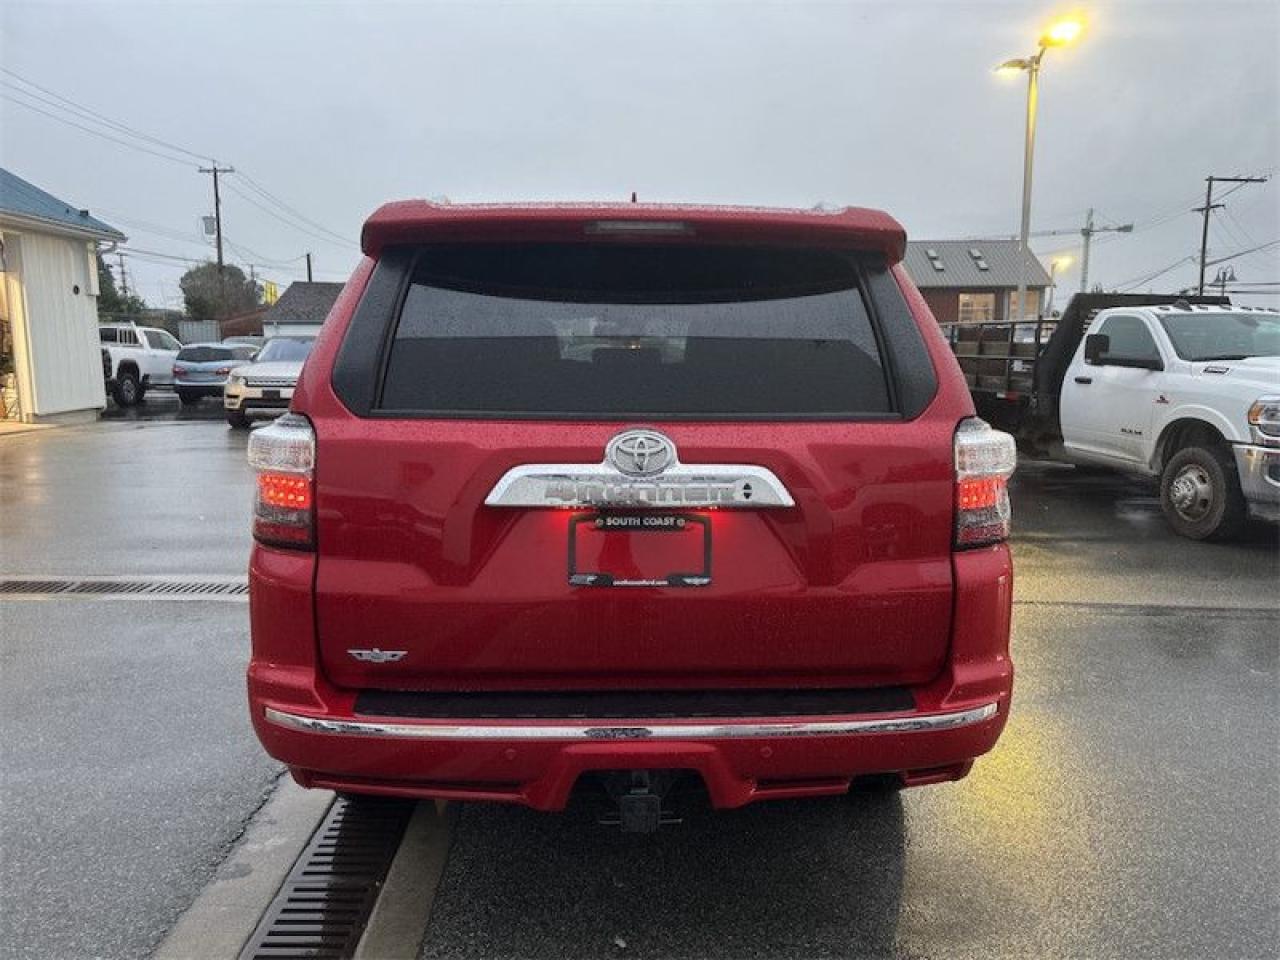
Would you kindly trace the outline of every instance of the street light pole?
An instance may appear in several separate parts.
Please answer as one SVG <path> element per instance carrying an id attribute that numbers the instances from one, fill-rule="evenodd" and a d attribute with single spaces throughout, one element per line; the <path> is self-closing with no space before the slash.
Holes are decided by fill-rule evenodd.
<path id="1" fill-rule="evenodd" d="M 996 68 L 999 73 L 1026 71 L 1028 76 L 1021 217 L 1019 244 L 1017 311 L 1021 316 L 1009 318 L 1015 320 L 1026 317 L 1027 267 L 1029 244 L 1034 147 L 1038 107 L 1039 77 L 1042 59 L 1048 48 L 1065 45 L 1075 40 L 1084 27 L 1079 20 L 1065 19 L 1050 26 L 1041 36 L 1036 53 L 1029 57 L 1007 61 Z"/>
<path id="2" fill-rule="evenodd" d="M 1026 262 L 1029 240 L 1034 148 L 1038 102 L 1038 94 L 1040 63 L 1046 48 L 1042 45 L 1037 53 L 1027 60 L 1028 86 L 1026 113 L 1026 127 L 1024 149 L 1024 159 L 1018 270 L 1017 309 L 1020 315 L 1009 319 L 1025 319 L 1026 275 Z"/>

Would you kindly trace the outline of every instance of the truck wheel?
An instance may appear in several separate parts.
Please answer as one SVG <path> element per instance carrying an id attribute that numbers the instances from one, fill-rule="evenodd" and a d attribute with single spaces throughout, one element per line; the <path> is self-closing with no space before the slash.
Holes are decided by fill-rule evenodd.
<path id="1" fill-rule="evenodd" d="M 1230 538 L 1239 532 L 1247 517 L 1247 507 L 1240 486 L 1235 464 L 1230 451 L 1221 445 L 1186 447 L 1176 453 L 1167 463 L 1161 476 L 1160 495 L 1162 509 L 1169 524 L 1179 535 L 1197 540 L 1222 540 Z"/>
<path id="2" fill-rule="evenodd" d="M 135 405 L 139 402 L 142 393 L 137 374 L 129 370 L 119 371 L 113 390 L 113 397 L 118 405 L 122 407 L 130 407 Z"/>
<path id="3" fill-rule="evenodd" d="M 201 398 L 200 394 L 194 391 L 178 390 L 178 397 L 182 406 L 190 406 L 199 402 Z"/>
<path id="4" fill-rule="evenodd" d="M 235 429 L 248 429 L 250 425 L 250 421 L 247 415 L 240 411 L 228 410 L 226 413 L 226 420 L 231 427 Z"/>

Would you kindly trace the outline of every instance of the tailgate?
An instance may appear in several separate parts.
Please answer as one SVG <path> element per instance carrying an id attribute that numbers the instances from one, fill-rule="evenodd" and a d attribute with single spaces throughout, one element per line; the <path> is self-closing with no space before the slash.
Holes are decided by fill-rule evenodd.
<path id="1" fill-rule="evenodd" d="M 378 385 L 368 410 L 316 411 L 317 627 L 324 671 L 340 686 L 405 690 L 772 687 L 919 684 L 937 675 L 951 632 L 952 420 L 905 420 L 857 257 L 828 251 L 547 245 L 423 249 L 402 258 L 407 274 L 372 374 Z M 372 357 L 359 324 L 354 321 L 342 350 Z M 339 369 L 334 388 L 360 381 L 360 370 Z M 379 303 L 376 274 L 367 301 Z"/>

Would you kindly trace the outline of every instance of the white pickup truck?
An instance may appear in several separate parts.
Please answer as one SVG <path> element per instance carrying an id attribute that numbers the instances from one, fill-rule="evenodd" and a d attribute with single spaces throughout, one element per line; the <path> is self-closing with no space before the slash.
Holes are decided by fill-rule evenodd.
<path id="1" fill-rule="evenodd" d="M 1078 463 L 1159 477 L 1161 509 L 1178 534 L 1195 539 L 1227 539 L 1239 531 L 1250 513 L 1273 521 L 1280 519 L 1280 311 L 1164 298 L 1091 295 L 1075 299 L 1051 331 L 1046 324 L 1031 341 L 1009 324 L 968 325 L 990 328 L 976 333 L 950 328 L 951 339 L 982 416 L 1016 433 L 1025 451 Z"/>
<path id="2" fill-rule="evenodd" d="M 107 388 L 119 406 L 132 406 L 141 401 L 148 389 L 158 386 L 173 386 L 173 363 L 182 345 L 171 334 L 160 328 L 144 327 L 129 323 L 112 323 L 99 325 L 99 337 L 103 348 L 110 357 L 110 370 L 104 368 Z"/>

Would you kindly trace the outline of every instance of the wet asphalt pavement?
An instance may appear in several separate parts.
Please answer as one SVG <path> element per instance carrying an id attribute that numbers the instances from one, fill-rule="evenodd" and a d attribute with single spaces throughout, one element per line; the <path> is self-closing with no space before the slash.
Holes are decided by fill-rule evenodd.
<path id="1" fill-rule="evenodd" d="M 1015 707 L 1003 741 L 963 782 L 886 796 L 780 803 L 711 815 L 690 799 L 684 825 L 639 838 L 598 827 L 586 801 L 560 817 L 501 807 L 467 806 L 459 817 L 422 953 L 428 957 L 984 957 L 988 956 L 1273 957 L 1280 938 L 1280 674 L 1280 569 L 1276 527 L 1257 524 L 1240 544 L 1196 545 L 1168 533 L 1148 483 L 1025 463 L 1016 479 Z M 227 601 L 52 598 L 5 600 L 0 608 L 0 831 L 0 957 L 144 956 L 199 889 L 271 785 L 276 771 L 252 738 L 243 703 L 247 607 Z M 100 424 L 0 437 L 0 574 L 241 575 L 248 546 L 249 476 L 243 462 L 245 435 L 228 430 L 211 402 L 185 414 L 161 397 L 145 411 Z"/>

